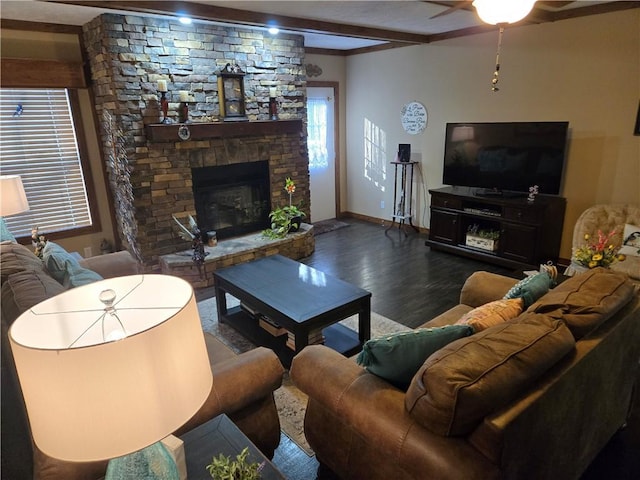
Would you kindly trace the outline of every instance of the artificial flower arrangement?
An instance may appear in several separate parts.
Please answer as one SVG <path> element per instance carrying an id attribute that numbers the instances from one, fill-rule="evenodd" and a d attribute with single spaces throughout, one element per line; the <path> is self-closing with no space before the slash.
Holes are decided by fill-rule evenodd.
<path id="1" fill-rule="evenodd" d="M 295 183 L 289 176 L 285 182 L 284 190 L 289 194 L 289 205 L 284 207 L 278 208 L 270 212 L 269 217 L 271 224 L 271 228 L 263 230 L 263 236 L 273 239 L 283 238 L 291 231 L 297 231 L 300 225 L 301 219 L 307 215 L 296 206 L 292 204 L 292 196 L 295 191 Z"/>
<path id="2" fill-rule="evenodd" d="M 598 230 L 598 237 L 597 241 L 592 241 L 591 237 L 588 233 L 584 235 L 585 245 L 574 250 L 572 260 L 579 265 L 590 268 L 603 267 L 607 268 L 611 265 L 618 261 L 624 261 L 626 257 L 622 254 L 618 254 L 617 249 L 610 241 L 615 234 L 615 229 L 605 235 L 601 230 Z"/>

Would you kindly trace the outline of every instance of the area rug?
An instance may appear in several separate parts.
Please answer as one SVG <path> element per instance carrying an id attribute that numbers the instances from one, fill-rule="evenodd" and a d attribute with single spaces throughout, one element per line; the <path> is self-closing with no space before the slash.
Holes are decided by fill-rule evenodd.
<path id="1" fill-rule="evenodd" d="M 274 396 L 279 416 L 282 431 L 308 455 L 312 456 L 313 452 L 305 439 L 303 425 L 307 400 L 307 396 L 292 383 L 287 372 L 284 376 L 282 386 L 274 392 Z M 218 323 L 217 318 L 216 298 L 210 298 L 197 302 L 203 330 L 215 336 L 236 353 L 240 354 L 256 347 L 254 344 L 246 339 L 230 326 Z M 371 336 L 376 337 L 408 329 L 407 327 L 372 311 L 371 316 Z M 357 329 L 358 316 L 352 316 L 340 322 L 350 328 Z M 230 308 L 239 304 L 238 300 L 231 296 L 227 295 L 227 306 Z"/>
<path id="2" fill-rule="evenodd" d="M 336 230 L 350 226 L 346 223 L 335 219 L 329 219 L 313 223 L 314 231 L 315 236 L 319 235 Z"/>

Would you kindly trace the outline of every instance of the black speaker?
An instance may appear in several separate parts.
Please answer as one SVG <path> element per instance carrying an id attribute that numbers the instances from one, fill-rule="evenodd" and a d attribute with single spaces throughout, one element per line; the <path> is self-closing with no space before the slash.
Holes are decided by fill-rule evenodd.
<path id="1" fill-rule="evenodd" d="M 409 144 L 399 144 L 398 153 L 398 160 L 401 162 L 408 162 L 410 161 L 411 151 L 411 145 Z"/>

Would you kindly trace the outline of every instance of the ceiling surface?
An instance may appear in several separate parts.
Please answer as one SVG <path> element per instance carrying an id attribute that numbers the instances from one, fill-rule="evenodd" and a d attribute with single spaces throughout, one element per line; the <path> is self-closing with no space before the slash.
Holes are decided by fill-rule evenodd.
<path id="1" fill-rule="evenodd" d="M 470 1 L 371 0 L 367 1 L 348 0 L 338 1 L 283 1 L 193 0 L 188 2 L 176 1 L 130 1 L 2 0 L 0 4 L 0 17 L 4 22 L 8 20 L 79 26 L 106 12 L 175 17 L 180 14 L 187 14 L 197 22 L 250 25 L 260 27 L 276 25 L 284 32 L 304 34 L 306 48 L 337 54 L 348 54 L 415 43 L 425 43 L 487 31 L 497 27 L 484 25 L 478 18 Z M 533 11 L 520 24 L 540 23 L 633 8 L 640 8 L 640 2 L 575 0 L 577 1 L 537 1 Z"/>

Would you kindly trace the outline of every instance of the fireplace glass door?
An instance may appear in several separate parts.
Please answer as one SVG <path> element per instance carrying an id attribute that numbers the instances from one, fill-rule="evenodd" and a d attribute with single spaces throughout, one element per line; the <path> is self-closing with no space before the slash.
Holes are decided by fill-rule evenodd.
<path id="1" fill-rule="evenodd" d="M 223 239 L 254 232 L 267 228 L 269 224 L 270 196 L 268 165 L 268 161 L 263 161 L 212 167 L 197 168 L 192 170 L 194 197 L 198 224 L 201 229 L 207 231 L 215 231 L 218 239 Z"/>

